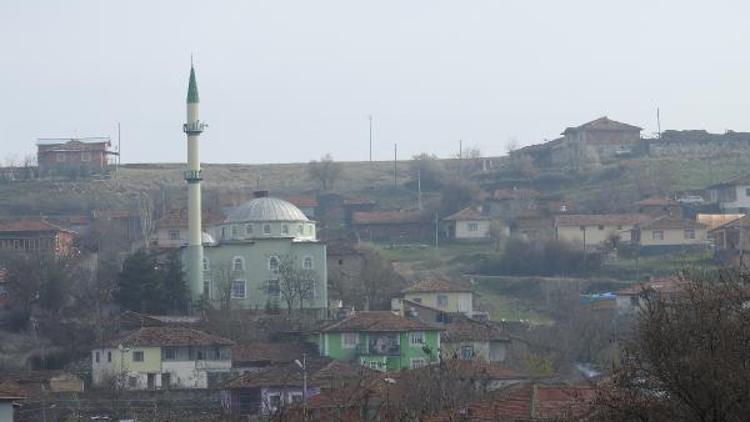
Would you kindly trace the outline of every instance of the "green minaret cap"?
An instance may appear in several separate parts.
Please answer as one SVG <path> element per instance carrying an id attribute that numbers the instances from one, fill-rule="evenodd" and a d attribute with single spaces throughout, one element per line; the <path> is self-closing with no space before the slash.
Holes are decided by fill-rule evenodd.
<path id="1" fill-rule="evenodd" d="M 188 91 L 187 98 L 187 103 L 199 103 L 199 97 L 196 80 L 194 68 L 191 66 Z"/>

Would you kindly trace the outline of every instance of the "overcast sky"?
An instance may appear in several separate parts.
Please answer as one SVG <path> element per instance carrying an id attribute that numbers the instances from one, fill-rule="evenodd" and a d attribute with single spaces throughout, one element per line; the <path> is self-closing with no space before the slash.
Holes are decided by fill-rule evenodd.
<path id="1" fill-rule="evenodd" d="M 366 160 L 368 155 L 368 113 L 374 116 L 374 159 L 392 159 L 395 141 L 403 158 L 425 151 L 444 157 L 457 153 L 459 139 L 489 155 L 505 154 L 507 142 L 527 145 L 554 138 L 565 128 L 604 116 L 644 127 L 645 134 L 656 132 L 656 106 L 661 108 L 662 128 L 750 131 L 750 3 L 745 1 L 507 1 L 503 0 L 251 1 L 53 1 L 5 0 L 0 3 L 0 116 L 0 160 L 33 152 L 36 137 L 115 135 L 118 120 L 122 126 L 123 162 L 179 162 L 185 160 L 184 111 L 190 54 L 194 53 L 204 121 L 210 125 L 202 138 L 202 161 L 249 163 L 307 161 L 329 152 L 338 160 Z"/>

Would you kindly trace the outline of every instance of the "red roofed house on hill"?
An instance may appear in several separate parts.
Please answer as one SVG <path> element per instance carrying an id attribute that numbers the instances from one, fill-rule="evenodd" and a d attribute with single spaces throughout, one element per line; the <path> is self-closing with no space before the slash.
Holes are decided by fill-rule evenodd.
<path id="1" fill-rule="evenodd" d="M 72 251 L 75 232 L 68 229 L 48 222 L 42 219 L 38 220 L 22 220 L 10 222 L 0 222 L 0 251 L 10 252 L 33 253 L 47 253 L 57 255 L 64 255 Z"/>
<path id="2" fill-rule="evenodd" d="M 659 253 L 679 251 L 690 249 L 703 250 L 708 246 L 707 235 L 707 229 L 705 225 L 692 220 L 685 219 L 668 216 L 664 216 L 651 221 L 637 224 L 632 228 L 632 243 L 639 246 L 642 252 L 649 253 Z"/>
<path id="3" fill-rule="evenodd" d="M 462 313 L 468 316 L 473 315 L 473 288 L 468 284 L 436 279 L 430 279 L 421 281 L 403 290 L 403 299 L 446 312 Z"/>
<path id="4" fill-rule="evenodd" d="M 406 241 L 416 241 L 435 238 L 435 215 L 419 210 L 411 210 L 409 211 L 389 211 L 355 212 L 352 217 L 352 225 L 357 235 L 360 240 L 388 240 L 393 242 Z"/>
<path id="5" fill-rule="evenodd" d="M 509 237 L 510 233 L 509 227 L 499 218 L 494 219 L 484 212 L 482 208 L 468 207 L 442 219 L 445 238 L 460 242 L 492 241 L 493 236 Z M 493 233 L 493 223 L 500 233 Z"/>
<path id="6" fill-rule="evenodd" d="M 111 141 L 106 137 L 90 138 L 48 139 L 39 139 L 37 145 L 37 159 L 40 175 L 44 176 L 51 175 L 81 175 L 103 173 L 107 171 L 110 155 L 118 155 L 118 153 L 111 150 Z"/>

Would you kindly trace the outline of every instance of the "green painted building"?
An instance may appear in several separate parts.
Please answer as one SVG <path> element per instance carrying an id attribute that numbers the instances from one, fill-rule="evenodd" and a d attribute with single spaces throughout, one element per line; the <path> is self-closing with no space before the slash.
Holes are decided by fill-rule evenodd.
<path id="1" fill-rule="evenodd" d="M 441 329 L 414 319 L 405 318 L 388 311 L 379 311 L 375 312 L 358 312 L 344 319 L 328 325 L 320 331 L 318 341 L 321 355 L 345 361 L 352 361 L 379 371 L 394 371 L 425 366 L 439 361 L 440 339 Z"/>
<path id="2" fill-rule="evenodd" d="M 204 283 L 202 291 L 191 291 L 193 299 L 205 298 L 216 306 L 228 305 L 233 308 L 254 309 L 261 310 L 270 307 L 286 309 L 291 302 L 293 309 L 312 310 L 323 317 L 327 308 L 327 285 L 326 246 L 317 240 L 315 222 L 311 221 L 294 205 L 281 199 L 268 197 L 266 191 L 256 192 L 256 198 L 241 205 L 230 211 L 226 220 L 218 229 L 218 241 L 204 243 Z"/>

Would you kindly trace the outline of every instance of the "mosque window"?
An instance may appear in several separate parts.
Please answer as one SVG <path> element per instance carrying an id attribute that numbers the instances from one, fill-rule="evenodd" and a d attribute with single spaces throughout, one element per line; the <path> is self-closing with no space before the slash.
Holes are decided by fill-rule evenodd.
<path id="1" fill-rule="evenodd" d="M 298 224 L 297 232 L 299 235 L 303 235 L 304 233 L 304 226 L 300 224 L 299 226 Z"/>
<path id="2" fill-rule="evenodd" d="M 232 260 L 232 267 L 233 271 L 244 271 L 245 269 L 245 263 L 243 258 L 241 257 L 234 257 Z"/>
<path id="3" fill-rule="evenodd" d="M 278 274 L 279 272 L 279 260 L 277 257 L 273 256 L 269 258 L 268 267 L 269 271 L 273 274 Z"/>
<path id="4" fill-rule="evenodd" d="M 233 239 L 234 238 L 235 238 L 239 235 L 239 231 L 237 226 L 233 225 L 231 229 Z"/>
<path id="5" fill-rule="evenodd" d="M 282 234 L 289 234 L 289 229 L 288 225 L 282 225 Z"/>
<path id="6" fill-rule="evenodd" d="M 308 270 L 312 270 L 313 268 L 313 260 L 311 256 L 306 256 L 303 261 L 303 269 Z"/>
<path id="7" fill-rule="evenodd" d="M 267 224 L 263 226 L 263 231 L 265 235 L 270 235 L 271 233 L 271 226 Z"/>
<path id="8" fill-rule="evenodd" d="M 210 263 L 208 258 L 206 257 L 204 257 L 203 260 L 203 271 L 209 271 L 210 269 Z"/>
<path id="9" fill-rule="evenodd" d="M 231 295 L 232 299 L 246 299 L 246 280 L 234 280 L 232 283 Z"/>
<path id="10" fill-rule="evenodd" d="M 246 227 L 246 234 L 248 235 L 252 235 L 254 231 L 254 229 L 252 224 L 247 224 Z"/>

